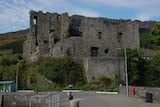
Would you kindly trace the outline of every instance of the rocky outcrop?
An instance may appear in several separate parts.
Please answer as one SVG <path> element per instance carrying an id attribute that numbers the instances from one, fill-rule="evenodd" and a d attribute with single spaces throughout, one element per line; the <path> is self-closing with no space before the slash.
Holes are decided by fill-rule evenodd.
<path id="1" fill-rule="evenodd" d="M 39 74 L 37 74 L 36 78 L 33 79 L 32 77 L 28 78 L 27 79 L 27 84 L 26 82 L 27 88 L 33 87 L 35 84 L 39 87 L 42 88 L 51 88 L 55 86 L 55 84 L 54 83 L 43 76 Z"/>

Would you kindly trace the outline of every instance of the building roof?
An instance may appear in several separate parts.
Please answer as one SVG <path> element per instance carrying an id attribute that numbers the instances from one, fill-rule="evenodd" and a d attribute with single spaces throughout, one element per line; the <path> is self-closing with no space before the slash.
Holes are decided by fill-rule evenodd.
<path id="1" fill-rule="evenodd" d="M 10 84 L 14 83 L 14 81 L 0 81 L 0 84 Z"/>

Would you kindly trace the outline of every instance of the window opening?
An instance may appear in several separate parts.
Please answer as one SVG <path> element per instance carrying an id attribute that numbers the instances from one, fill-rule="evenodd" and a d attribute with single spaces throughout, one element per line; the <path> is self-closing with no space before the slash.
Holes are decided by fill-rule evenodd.
<path id="1" fill-rule="evenodd" d="M 102 39 L 102 32 L 98 32 L 98 39 Z"/>
<path id="2" fill-rule="evenodd" d="M 97 57 L 98 55 L 98 48 L 96 47 L 91 47 L 91 56 L 93 57 Z"/>
<path id="3" fill-rule="evenodd" d="M 108 54 L 109 50 L 110 49 L 105 49 L 105 54 Z"/>

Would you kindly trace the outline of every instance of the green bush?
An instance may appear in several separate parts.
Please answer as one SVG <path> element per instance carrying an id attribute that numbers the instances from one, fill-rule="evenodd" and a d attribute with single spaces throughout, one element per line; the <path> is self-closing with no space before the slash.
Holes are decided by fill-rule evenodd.
<path id="1" fill-rule="evenodd" d="M 83 72 L 83 68 L 82 65 L 75 63 L 71 58 L 67 57 L 62 57 L 64 58 L 54 59 L 56 58 L 41 59 L 38 61 L 42 62 L 39 67 L 39 71 L 41 74 L 47 76 L 45 77 L 52 81 L 58 84 L 61 84 L 63 86 L 68 86 L 69 83 L 73 83 L 75 85 L 79 84 L 79 85 L 84 83 L 85 81 L 85 76 Z"/>
<path id="2" fill-rule="evenodd" d="M 52 81 L 57 84 L 57 86 L 61 87 L 68 86 L 69 83 L 73 83 L 75 86 L 78 85 L 80 86 L 81 85 L 85 83 L 86 79 L 84 73 L 84 71 L 82 65 L 75 63 L 72 59 L 68 57 L 58 58 L 40 58 L 40 60 L 34 63 L 27 63 L 21 59 L 21 55 L 19 54 L 9 54 L 3 55 L 5 54 L 1 55 L 0 56 L 0 73 L 2 73 L 3 79 L 4 80 L 11 80 L 15 81 L 16 77 L 16 72 L 18 69 L 19 84 L 19 88 L 21 89 L 25 89 L 31 87 L 39 87 L 37 83 L 38 76 L 41 75 L 45 76 L 47 79 Z M 31 85 L 27 85 L 28 82 Z M 30 87 L 27 87 L 28 86 Z"/>
<path id="3" fill-rule="evenodd" d="M 111 88 L 107 88 L 106 91 L 109 92 L 118 92 L 119 91 L 118 87 L 109 87 Z"/>
<path id="4" fill-rule="evenodd" d="M 150 34 L 147 39 L 148 41 L 148 48 L 156 50 L 154 49 L 160 49 L 160 22 L 157 22 L 152 29 L 150 33 Z"/>
<path id="5" fill-rule="evenodd" d="M 13 65 L 17 64 L 19 59 L 21 56 L 20 54 L 4 54 L 0 56 L 0 65 L 4 66 L 9 65 Z"/>
<path id="6" fill-rule="evenodd" d="M 104 90 L 111 85 L 111 79 L 106 77 L 107 76 L 103 75 L 98 78 L 99 84 L 101 84 L 103 89 Z"/>
<path id="7" fill-rule="evenodd" d="M 140 29 L 139 33 L 140 35 L 140 46 L 143 48 L 148 48 L 148 38 L 150 34 L 151 30 L 152 29 Z"/>

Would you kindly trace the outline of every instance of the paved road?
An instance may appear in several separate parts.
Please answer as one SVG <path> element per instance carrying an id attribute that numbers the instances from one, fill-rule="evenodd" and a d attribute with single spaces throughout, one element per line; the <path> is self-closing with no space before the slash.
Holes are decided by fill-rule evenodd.
<path id="1" fill-rule="evenodd" d="M 75 93 L 73 94 L 75 99 L 80 99 L 80 104 L 79 102 L 80 107 L 160 107 L 160 104 L 159 104 L 155 102 L 151 103 L 147 103 L 142 99 L 135 97 L 128 97 L 121 95 L 103 95 L 97 94 L 92 92 L 92 93 L 85 92 L 83 93 Z"/>

